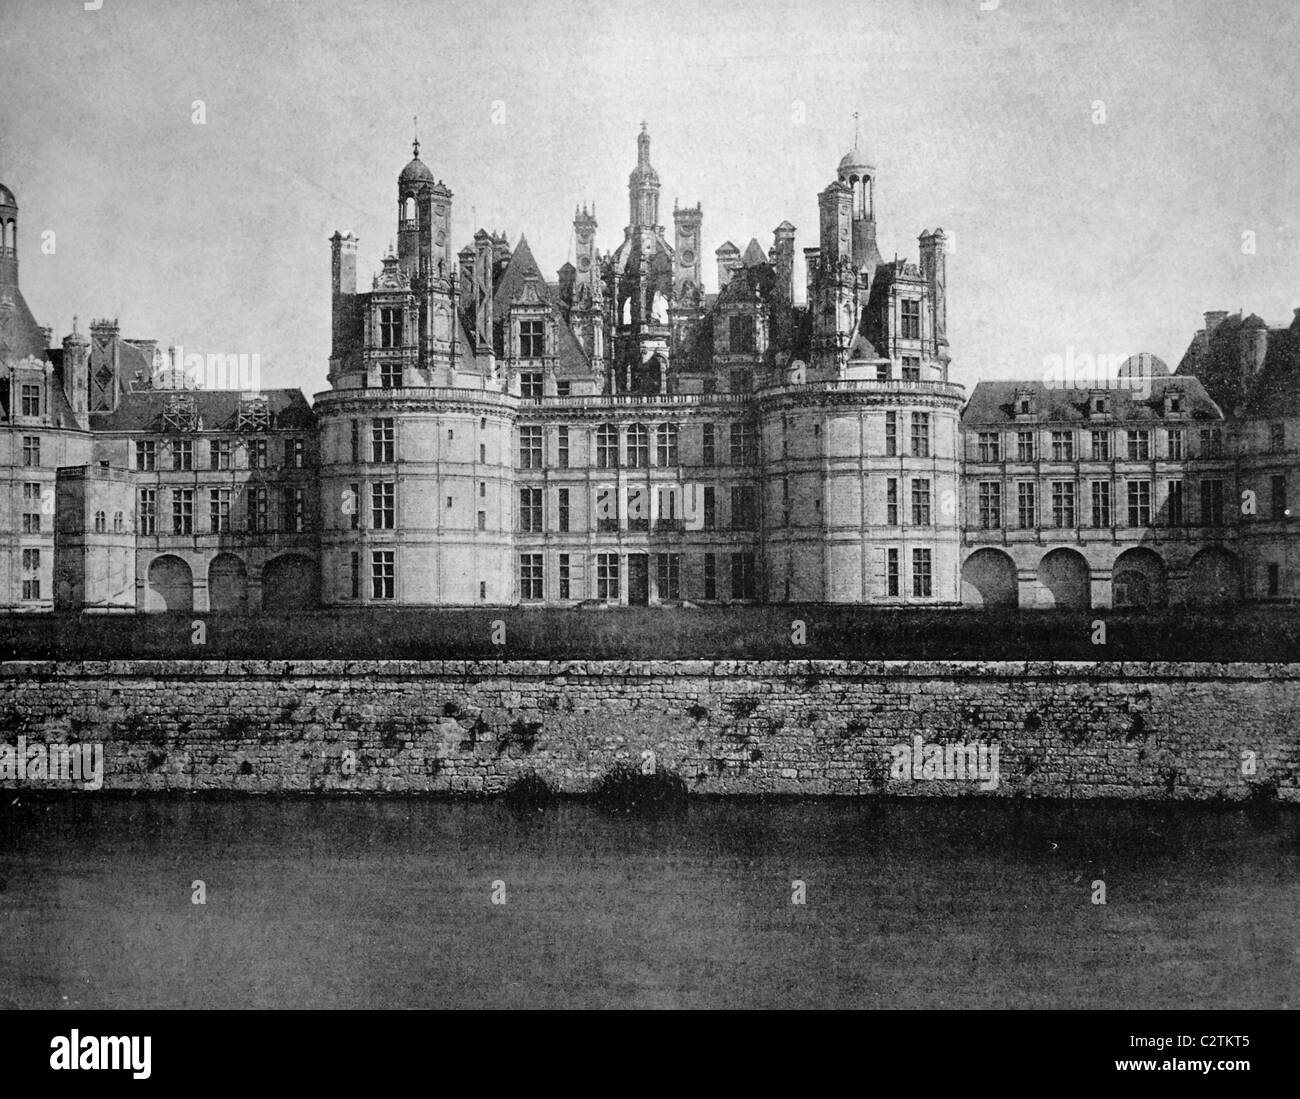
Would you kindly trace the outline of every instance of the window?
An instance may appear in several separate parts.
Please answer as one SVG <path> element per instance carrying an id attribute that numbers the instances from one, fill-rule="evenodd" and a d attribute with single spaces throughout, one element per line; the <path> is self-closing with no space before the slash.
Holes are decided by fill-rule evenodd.
<path id="1" fill-rule="evenodd" d="M 754 318 L 746 315 L 732 316 L 729 321 L 729 346 L 732 353 L 753 353 L 756 347 Z"/>
<path id="2" fill-rule="evenodd" d="M 524 601 L 541 601 L 543 597 L 543 558 L 541 553 L 527 553 L 520 555 L 520 598 Z"/>
<path id="3" fill-rule="evenodd" d="M 211 489 L 209 493 L 210 501 L 210 532 L 215 533 L 229 532 L 231 528 L 230 523 L 230 515 L 231 493 L 230 489 Z"/>
<path id="4" fill-rule="evenodd" d="M 1072 461 L 1074 457 L 1073 433 L 1069 431 L 1051 431 L 1051 452 L 1053 461 Z"/>
<path id="5" fill-rule="evenodd" d="M 402 331 L 403 327 L 402 310 L 397 308 L 380 308 L 380 346 L 387 349 L 398 348 L 402 345 Z"/>
<path id="6" fill-rule="evenodd" d="M 486 512 L 481 510 L 477 512 L 477 529 L 480 531 L 486 531 Z"/>
<path id="7" fill-rule="evenodd" d="M 543 511 L 542 498 L 542 488 L 520 488 L 519 529 L 524 532 L 541 532 Z"/>
<path id="8" fill-rule="evenodd" d="M 562 487 L 558 492 L 558 531 L 567 533 L 570 529 L 570 490 Z"/>
<path id="9" fill-rule="evenodd" d="M 920 300 L 904 299 L 900 301 L 901 313 L 901 328 L 900 337 L 904 339 L 920 339 Z"/>
<path id="10" fill-rule="evenodd" d="M 39 533 L 41 529 L 41 501 L 42 495 L 40 483 L 30 483 L 23 484 L 23 503 L 22 530 L 23 534 Z"/>
<path id="11" fill-rule="evenodd" d="M 1017 436 L 1017 460 L 1023 462 L 1036 460 L 1035 434 L 1031 431 L 1018 431 Z"/>
<path id="12" fill-rule="evenodd" d="M 1143 527 L 1151 525 L 1151 485 L 1149 481 L 1127 481 L 1128 511 L 1128 525 L 1132 527 Z"/>
<path id="13" fill-rule="evenodd" d="M 40 387 L 36 385 L 23 384 L 21 388 L 21 415 L 35 417 L 40 415 Z"/>
<path id="14" fill-rule="evenodd" d="M 173 490 L 172 497 L 173 535 L 191 535 L 193 531 L 193 504 L 194 490 Z"/>
<path id="15" fill-rule="evenodd" d="M 269 529 L 269 490 L 263 487 L 249 488 L 247 498 L 247 524 L 249 532 L 264 533 Z M 354 504 L 354 513 L 353 517 L 355 521 L 358 504 Z"/>
<path id="16" fill-rule="evenodd" d="M 1169 459 L 1176 460 L 1184 458 L 1185 446 L 1185 432 L 1180 429 L 1172 429 L 1167 432 L 1167 451 Z"/>
<path id="17" fill-rule="evenodd" d="M 713 600 L 717 598 L 716 585 L 716 554 L 707 552 L 703 557 L 703 598 L 707 600 Z"/>
<path id="18" fill-rule="evenodd" d="M 1284 423 L 1269 423 L 1269 451 L 1281 451 L 1285 449 L 1285 427 Z"/>
<path id="19" fill-rule="evenodd" d="M 136 461 L 136 469 L 142 471 L 154 471 L 156 467 L 156 443 L 151 440 L 138 440 L 135 445 Z"/>
<path id="20" fill-rule="evenodd" d="M 566 398 L 571 395 L 571 381 L 567 380 L 557 380 L 556 385 L 556 393 L 557 397 Z"/>
<path id="21" fill-rule="evenodd" d="M 255 439 L 247 441 L 249 469 L 265 469 L 269 467 L 267 440 L 263 439 Z"/>
<path id="22" fill-rule="evenodd" d="M 898 478 L 887 478 L 886 485 L 886 525 L 895 526 L 899 525 Z"/>
<path id="23" fill-rule="evenodd" d="M 286 532 L 295 533 L 302 533 L 305 528 L 305 490 L 299 487 L 288 487 L 282 490 L 281 502 L 282 506 L 281 529 Z"/>
<path id="24" fill-rule="evenodd" d="M 140 489 L 138 495 L 138 505 L 137 509 L 139 528 L 141 535 L 148 536 L 156 536 L 156 489 Z"/>
<path id="25" fill-rule="evenodd" d="M 349 486 L 345 499 L 344 511 L 348 516 L 350 529 L 355 530 L 360 529 L 361 493 L 361 483 L 352 481 Z"/>
<path id="26" fill-rule="evenodd" d="M 569 440 L 569 430 L 567 426 L 562 426 L 557 429 L 557 462 L 558 468 L 565 469 L 569 468 L 570 461 Z"/>
<path id="27" fill-rule="evenodd" d="M 1103 430 L 1092 430 L 1090 434 L 1091 444 L 1091 455 L 1094 460 L 1110 460 L 1111 456 L 1109 431 Z"/>
<path id="28" fill-rule="evenodd" d="M 984 462 L 995 462 L 1000 460 L 1000 439 L 997 432 L 980 432 L 978 436 L 978 460 Z"/>
<path id="29" fill-rule="evenodd" d="M 351 461 L 358 464 L 361 461 L 360 454 L 360 422 L 356 420 L 352 420 L 350 424 L 350 445 Z"/>
<path id="30" fill-rule="evenodd" d="M 677 600 L 681 598 L 680 591 L 681 555 L 677 553 L 664 553 L 656 555 L 656 576 L 658 597 L 662 600 Z"/>
<path id="31" fill-rule="evenodd" d="M 716 506 L 716 486 L 703 486 L 703 530 L 715 530 L 717 525 Z"/>
<path id="32" fill-rule="evenodd" d="M 1093 481 L 1090 486 L 1091 494 L 1091 525 L 1096 528 L 1109 528 L 1112 524 L 1111 485 L 1109 481 Z"/>
<path id="33" fill-rule="evenodd" d="M 41 599 L 40 578 L 40 551 L 36 549 L 23 549 L 21 562 L 23 574 L 22 583 L 22 599 L 30 601 Z"/>
<path id="34" fill-rule="evenodd" d="M 920 381 L 921 375 L 921 361 L 919 357 L 904 356 L 902 359 L 902 380 L 905 382 L 915 382 Z"/>
<path id="35" fill-rule="evenodd" d="M 752 600 L 756 597 L 755 555 L 750 552 L 736 552 L 731 555 L 731 598 L 736 599 Z"/>
<path id="36" fill-rule="evenodd" d="M 1223 481 L 1219 480 L 1205 479 L 1200 481 L 1201 524 L 1215 526 L 1223 524 L 1224 514 Z"/>
<path id="37" fill-rule="evenodd" d="M 481 464 L 485 464 L 487 460 L 486 455 L 486 444 L 480 443 L 479 448 L 479 461 Z"/>
<path id="38" fill-rule="evenodd" d="M 611 424 L 606 424 L 599 427 L 596 434 L 596 445 L 597 467 L 602 468 L 615 468 L 619 465 L 618 456 L 619 451 L 617 428 Z"/>
<path id="39" fill-rule="evenodd" d="M 371 461 L 378 463 L 391 463 L 395 461 L 395 435 L 394 420 L 390 418 L 372 420 L 371 431 L 372 452 Z"/>
<path id="40" fill-rule="evenodd" d="M 1022 481 L 1017 483 L 1018 526 L 1022 529 L 1032 528 L 1036 526 L 1036 483 Z"/>
<path id="41" fill-rule="evenodd" d="M 755 530 L 757 526 L 756 492 L 753 485 L 733 486 L 731 492 L 731 529 L 748 531 Z"/>
<path id="42" fill-rule="evenodd" d="M 100 510 L 94 513 L 93 523 L 95 533 L 106 533 L 106 516 L 104 511 Z"/>
<path id="43" fill-rule="evenodd" d="M 885 456 L 896 456 L 898 452 L 897 439 L 897 413 L 889 410 L 885 415 Z"/>
<path id="44" fill-rule="evenodd" d="M 927 548 L 914 548 L 912 552 L 912 593 L 914 597 L 927 598 L 932 596 L 932 551 Z"/>
<path id="45" fill-rule="evenodd" d="M 526 359 L 532 359 L 541 358 L 544 353 L 544 321 L 539 319 L 522 320 L 519 325 L 520 357 Z M 539 384 L 539 390 L 536 396 L 541 396 Z"/>
<path id="46" fill-rule="evenodd" d="M 678 427 L 673 424 L 659 424 L 656 431 L 656 455 L 657 463 L 661 468 L 679 465 L 678 448 Z"/>
<path id="47" fill-rule="evenodd" d="M 371 528 L 376 529 L 395 529 L 395 484 L 391 482 L 377 482 L 371 485 L 371 503 L 372 519 Z"/>
<path id="48" fill-rule="evenodd" d="M 730 462 L 735 465 L 748 465 L 757 463 L 757 440 L 754 426 L 749 423 L 732 423 L 730 427 Z"/>
<path id="49" fill-rule="evenodd" d="M 1222 429 L 1218 428 L 1201 429 L 1199 434 L 1200 446 L 1200 456 L 1204 458 L 1216 458 L 1222 456 Z"/>
<path id="50" fill-rule="evenodd" d="M 1274 520 L 1280 520 L 1287 517 L 1287 502 L 1286 479 L 1284 473 L 1271 476 L 1271 515 Z"/>
<path id="51" fill-rule="evenodd" d="M 1053 525 L 1058 528 L 1070 528 L 1076 526 L 1076 487 L 1074 482 L 1068 481 L 1053 481 L 1051 485 Z"/>
<path id="52" fill-rule="evenodd" d="M 304 440 L 296 439 L 284 439 L 284 467 L 289 468 L 299 468 L 303 466 L 304 458 Z"/>
<path id="53" fill-rule="evenodd" d="M 1184 524 L 1183 482 L 1179 480 L 1170 480 L 1168 484 L 1166 516 L 1167 524 L 1171 526 L 1180 526 Z"/>
<path id="54" fill-rule="evenodd" d="M 354 599 L 360 598 L 361 575 L 361 557 L 360 553 L 355 551 L 350 554 L 350 597 Z"/>
<path id="55" fill-rule="evenodd" d="M 900 593 L 900 565 L 899 550 L 895 548 L 887 549 L 886 562 L 887 596 L 898 597 Z"/>
<path id="56" fill-rule="evenodd" d="M 544 376 L 542 372 L 525 372 L 520 374 L 520 390 L 522 398 L 528 400 L 542 400 L 543 393 Z"/>
<path id="57" fill-rule="evenodd" d="M 188 471 L 193 469 L 193 440 L 177 438 L 172 440 L 172 471 Z"/>
<path id="58" fill-rule="evenodd" d="M 1127 460 L 1150 460 L 1150 432 L 1146 430 L 1139 430 L 1129 429 L 1127 433 Z"/>
<path id="59" fill-rule="evenodd" d="M 371 571 L 372 587 L 372 598 L 376 600 L 391 600 L 395 598 L 395 551 L 389 550 L 372 551 L 372 567 Z"/>
<path id="60" fill-rule="evenodd" d="M 913 479 L 911 483 L 911 514 L 912 524 L 918 526 L 929 526 L 931 522 L 931 485 L 929 479 Z"/>
<path id="61" fill-rule="evenodd" d="M 210 441 L 210 468 L 216 470 L 228 470 L 232 468 L 231 461 L 231 441 L 227 439 L 216 439 Z"/>
<path id="62" fill-rule="evenodd" d="M 1277 597 L 1280 593 L 1280 569 L 1278 563 L 1270 563 L 1267 568 L 1267 573 L 1268 595 L 1271 597 Z"/>
<path id="63" fill-rule="evenodd" d="M 916 457 L 928 457 L 930 453 L 930 414 L 923 412 L 911 412 L 911 456 Z"/>
<path id="64" fill-rule="evenodd" d="M 543 465 L 543 430 L 541 426 L 521 426 L 519 430 L 519 467 L 527 469 L 541 469 Z"/>
<path id="65" fill-rule="evenodd" d="M 716 450 L 716 441 L 715 424 L 706 422 L 702 427 L 702 465 L 717 465 Z"/>
<path id="66" fill-rule="evenodd" d="M 124 530 L 124 513 L 121 511 L 115 511 L 114 516 L 113 525 L 115 533 L 122 533 Z"/>
<path id="67" fill-rule="evenodd" d="M 558 599 L 567 600 L 571 598 L 571 568 L 570 555 L 566 553 L 561 553 L 558 559 Z"/>
<path id="68" fill-rule="evenodd" d="M 632 424 L 627 431 L 626 452 L 627 456 L 626 463 L 629 468 L 645 468 L 649 466 L 649 430 L 644 424 Z"/>
<path id="69" fill-rule="evenodd" d="M 479 595 L 480 601 L 486 601 L 487 597 L 487 586 L 485 581 L 480 581 L 479 586 Z"/>
<path id="70" fill-rule="evenodd" d="M 384 389 L 400 388 L 403 384 L 403 370 L 400 362 L 384 361 L 380 363 L 380 386 Z"/>
<path id="71" fill-rule="evenodd" d="M 890 379 L 890 368 L 888 363 L 878 363 L 876 369 L 876 381 L 881 382 L 888 382 Z"/>
<path id="72" fill-rule="evenodd" d="M 597 598 L 608 601 L 617 601 L 619 597 L 619 558 L 617 554 L 597 554 Z"/>
<path id="73" fill-rule="evenodd" d="M 979 506 L 980 528 L 987 530 L 999 529 L 1002 525 L 1002 483 L 997 481 L 981 481 L 979 485 Z"/>

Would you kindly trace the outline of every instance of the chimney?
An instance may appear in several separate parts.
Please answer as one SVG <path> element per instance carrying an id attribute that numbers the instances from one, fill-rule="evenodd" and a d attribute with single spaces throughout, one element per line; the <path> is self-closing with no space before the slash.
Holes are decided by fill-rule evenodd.
<path id="1" fill-rule="evenodd" d="M 734 272 L 740 265 L 740 253 L 738 248 L 728 240 L 716 250 L 718 269 L 718 284 L 720 292 L 728 286 Z"/>
<path id="2" fill-rule="evenodd" d="M 1204 313 L 1205 321 L 1205 333 L 1210 334 L 1228 315 L 1228 311 L 1225 310 L 1221 311 L 1208 311 Z"/>

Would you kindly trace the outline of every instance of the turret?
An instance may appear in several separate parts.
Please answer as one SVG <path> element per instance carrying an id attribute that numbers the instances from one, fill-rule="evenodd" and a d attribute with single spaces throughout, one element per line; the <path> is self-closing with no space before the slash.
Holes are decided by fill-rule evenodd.
<path id="1" fill-rule="evenodd" d="M 74 316 L 72 332 L 62 340 L 63 349 L 62 370 L 64 391 L 79 427 L 84 429 L 88 427 L 89 339 L 77 330 L 77 321 Z"/>

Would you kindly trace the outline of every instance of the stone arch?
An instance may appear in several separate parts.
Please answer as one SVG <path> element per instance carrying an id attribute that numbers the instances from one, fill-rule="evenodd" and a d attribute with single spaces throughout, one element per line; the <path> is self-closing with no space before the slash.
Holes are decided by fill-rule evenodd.
<path id="1" fill-rule="evenodd" d="M 1085 610 L 1091 608 L 1090 581 L 1090 570 L 1084 557 L 1076 551 L 1068 548 L 1057 548 L 1047 553 L 1039 562 L 1038 575 L 1045 605 L 1062 609 Z"/>
<path id="2" fill-rule="evenodd" d="M 1220 546 L 1209 546 L 1201 550 L 1191 559 L 1187 584 L 1188 602 L 1205 605 L 1237 603 L 1242 597 L 1242 571 L 1240 559 L 1230 551 Z"/>
<path id="3" fill-rule="evenodd" d="M 1017 570 L 1013 560 L 1003 551 L 992 548 L 982 548 L 971 554 L 963 564 L 961 572 L 961 602 L 967 605 L 989 607 L 1017 607 L 1019 600 Z"/>
<path id="4" fill-rule="evenodd" d="M 286 554 L 275 558 L 266 564 L 262 576 L 262 610 L 274 612 L 302 611 L 316 608 L 319 603 L 319 576 L 316 563 L 309 558 L 299 554 Z"/>
<path id="5" fill-rule="evenodd" d="M 153 560 L 148 568 L 145 595 L 145 611 L 162 612 L 173 611 L 188 612 L 193 610 L 193 576 L 189 565 L 182 559 L 174 555 L 163 555 Z"/>
<path id="6" fill-rule="evenodd" d="M 1167 570 L 1164 560 L 1154 551 L 1143 546 L 1124 550 L 1115 561 L 1112 573 L 1112 605 L 1116 607 L 1154 608 L 1164 606 L 1167 602 Z"/>
<path id="7" fill-rule="evenodd" d="M 212 611 L 221 612 L 246 613 L 247 609 L 248 587 L 247 568 L 240 558 L 230 553 L 222 553 L 214 557 L 208 568 L 209 607 Z"/>

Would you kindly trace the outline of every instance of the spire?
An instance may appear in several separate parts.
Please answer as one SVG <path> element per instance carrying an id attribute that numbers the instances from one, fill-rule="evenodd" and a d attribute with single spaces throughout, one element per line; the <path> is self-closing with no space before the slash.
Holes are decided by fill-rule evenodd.
<path id="1" fill-rule="evenodd" d="M 418 160 L 420 143 L 418 137 L 418 115 L 413 116 L 413 157 Z"/>
<path id="2" fill-rule="evenodd" d="M 650 163 L 649 155 L 650 147 L 650 138 L 648 132 L 648 123 L 643 121 L 641 125 L 641 131 L 638 137 L 638 167 L 645 168 L 650 168 Z"/>

